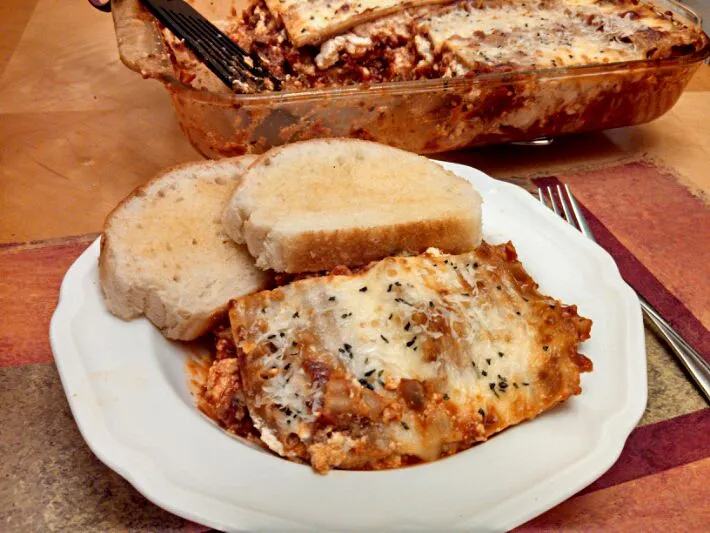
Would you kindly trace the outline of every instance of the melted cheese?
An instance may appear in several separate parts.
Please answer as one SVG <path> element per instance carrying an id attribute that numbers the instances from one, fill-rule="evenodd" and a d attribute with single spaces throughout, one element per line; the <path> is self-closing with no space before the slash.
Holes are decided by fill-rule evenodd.
<path id="1" fill-rule="evenodd" d="M 649 30 L 669 31 L 674 28 L 673 22 L 660 16 L 647 7 L 638 9 L 644 16 L 621 11 L 617 5 L 598 3 L 593 0 L 546 0 L 520 3 L 507 2 L 479 8 L 465 2 L 423 18 L 418 23 L 418 31 L 428 36 L 435 51 L 451 50 L 460 63 L 470 68 L 480 63 L 494 65 L 510 64 L 543 67 L 551 67 L 613 62 L 646 58 L 648 46 L 634 42 L 633 36 Z"/>
<path id="2" fill-rule="evenodd" d="M 289 305 L 275 303 L 264 312 L 270 328 L 255 338 L 255 344 L 271 343 L 277 348 L 261 362 L 264 368 L 276 368 L 283 371 L 272 377 L 263 391 L 268 400 L 299 414 L 298 419 L 312 421 L 318 414 L 317 410 L 306 408 L 305 404 L 315 393 L 299 368 L 284 369 L 295 352 L 291 346 L 299 331 L 308 328 L 318 339 L 323 349 L 336 357 L 349 373 L 354 382 L 364 379 L 377 390 L 383 388 L 379 381 L 409 379 L 426 380 L 441 376 L 451 381 L 451 390 L 468 399 L 481 394 L 495 396 L 489 386 L 492 378 L 481 374 L 481 369 L 491 376 L 504 375 L 518 381 L 529 381 L 530 375 L 512 358 L 500 358 L 497 353 L 532 353 L 533 337 L 524 316 L 515 315 L 514 304 L 525 307 L 521 297 L 507 305 L 499 305 L 488 296 L 480 298 L 475 288 L 481 270 L 474 267 L 470 256 L 446 257 L 406 273 L 397 262 L 387 260 L 371 270 L 366 280 L 356 277 L 338 276 L 328 285 L 312 283 L 308 291 L 301 292 L 295 305 L 288 294 L 297 287 L 284 289 Z M 429 362 L 421 348 L 423 342 L 442 337 L 443 333 L 415 323 L 413 316 L 417 314 L 443 317 L 450 334 L 457 340 L 462 359 L 445 357 Z M 459 334 L 453 329 L 455 324 L 464 330 Z M 455 287 L 460 292 L 447 292 Z M 507 288 L 506 295 L 515 294 Z"/>
<path id="3" fill-rule="evenodd" d="M 241 371 L 250 412 L 266 435 L 264 442 L 281 455 L 304 458 L 303 452 L 284 448 L 284 441 L 292 434 L 309 447 L 312 461 L 318 455 L 321 466 L 357 464 L 368 453 L 411 455 L 427 460 L 438 457 L 449 441 L 481 440 L 489 429 L 480 413 L 495 412 L 496 431 L 537 413 L 577 390 L 579 370 L 572 361 L 548 354 L 547 337 L 541 337 L 539 309 L 557 303 L 543 297 L 539 308 L 530 302 L 530 294 L 507 266 L 472 253 L 452 257 L 432 250 L 421 256 L 386 258 L 360 274 L 308 279 L 236 301 L 230 315 L 237 347 L 245 354 L 245 364 Z M 366 437 L 370 451 L 366 453 L 353 441 L 350 452 L 336 456 L 332 431 L 325 437 L 318 432 L 328 408 L 327 386 L 333 379 L 341 383 L 340 400 L 358 412 L 380 403 L 398 406 L 392 422 L 381 421 L 377 431 L 398 443 L 392 450 L 379 448 Z M 409 381 L 429 387 L 426 401 L 436 407 L 442 398 L 458 412 L 453 420 L 446 410 L 426 416 L 407 408 L 410 400 L 400 386 Z M 552 394 L 535 386 L 550 364 L 549 371 L 562 376 Z M 577 336 L 565 337 L 564 352 L 575 349 Z"/>

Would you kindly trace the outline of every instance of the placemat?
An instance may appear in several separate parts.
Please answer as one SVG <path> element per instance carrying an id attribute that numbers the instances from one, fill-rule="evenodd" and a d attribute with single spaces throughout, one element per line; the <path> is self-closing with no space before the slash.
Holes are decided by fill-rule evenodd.
<path id="1" fill-rule="evenodd" d="M 633 288 L 647 299 L 672 326 L 710 362 L 710 207 L 705 196 L 692 194 L 673 171 L 653 160 L 640 159 L 606 167 L 567 171 L 557 175 L 530 179 L 533 190 L 540 186 L 567 183 L 581 204 L 595 238 L 614 258 L 622 275 Z M 646 336 L 649 371 L 649 402 L 643 418 L 629 438 L 617 463 L 601 478 L 569 500 L 521 527 L 520 531 L 558 528 L 573 529 L 596 529 L 626 531 L 634 529 L 702 530 L 710 521 L 710 489 L 705 477 L 710 473 L 710 410 L 700 393 L 692 384 L 674 357 L 648 330 Z"/>
<path id="2" fill-rule="evenodd" d="M 0 512 L 5 528 L 14 530 L 205 531 L 204 527 L 182 520 L 152 504 L 93 456 L 81 437 L 71 415 L 52 358 L 48 340 L 48 329 L 63 274 L 80 253 L 97 237 L 93 234 L 48 241 L 0 245 L 0 384 L 0 404 L 13 407 L 1 410 L 0 469 Z M 588 169 L 539 178 L 519 178 L 515 181 L 533 192 L 537 184 L 567 182 L 584 206 L 598 241 L 614 256 L 624 277 L 641 293 L 702 353 L 708 358 L 710 313 L 710 248 L 707 237 L 710 226 L 710 211 L 705 198 L 692 195 L 671 171 L 651 161 L 641 160 L 597 169 Z M 631 435 L 617 463 L 604 476 L 566 502 L 519 528 L 523 531 L 559 528 L 618 530 L 641 529 L 700 530 L 710 522 L 710 428 L 710 409 L 669 352 L 649 331 L 646 335 L 649 369 L 649 404 L 641 424 Z"/>

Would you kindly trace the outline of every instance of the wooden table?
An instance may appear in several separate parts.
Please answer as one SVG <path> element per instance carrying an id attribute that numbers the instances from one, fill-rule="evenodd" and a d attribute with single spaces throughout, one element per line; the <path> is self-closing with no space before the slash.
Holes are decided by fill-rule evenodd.
<path id="1" fill-rule="evenodd" d="M 0 530 L 202 530 L 155 507 L 91 455 L 77 432 L 60 387 L 45 335 L 63 271 L 99 230 L 108 211 L 125 195 L 159 169 L 200 157 L 184 138 L 177 125 L 167 93 L 157 82 L 145 81 L 119 63 L 110 16 L 94 11 L 85 1 L 41 0 L 3 0 L 0 4 L 0 312 L 0 457 Z M 550 147 L 501 147 L 446 154 L 446 158 L 470 164 L 500 178 L 555 172 L 584 163 L 598 163 L 649 154 L 675 170 L 674 194 L 690 194 L 682 201 L 707 205 L 710 183 L 710 67 L 703 66 L 673 111 L 649 125 L 559 139 Z M 710 459 L 690 454 L 691 459 L 574 497 L 527 526 L 534 529 L 557 527 L 580 529 L 692 529 L 708 523 Z M 707 423 L 707 406 L 656 338 L 648 334 L 650 403 L 640 431 L 658 431 L 657 423 L 671 419 L 687 424 Z M 629 237 L 629 220 L 611 217 L 604 223 L 660 281 L 692 310 L 706 329 L 710 327 L 706 277 L 697 272 L 695 287 L 673 286 L 674 264 L 657 260 L 658 253 Z M 605 202 L 583 187 L 587 200 L 604 213 Z M 708 241 L 699 256 L 707 257 Z"/>

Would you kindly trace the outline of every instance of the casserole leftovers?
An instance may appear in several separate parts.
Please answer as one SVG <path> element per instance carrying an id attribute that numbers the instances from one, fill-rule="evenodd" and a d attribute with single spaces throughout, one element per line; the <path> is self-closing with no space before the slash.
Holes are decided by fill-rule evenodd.
<path id="1" fill-rule="evenodd" d="M 663 12 L 652 4 L 633 0 L 494 0 L 354 2 L 350 1 L 303 1 L 257 0 L 250 4 L 241 17 L 226 24 L 226 32 L 245 49 L 259 56 L 272 73 L 283 80 L 285 89 L 310 89 L 356 84 L 467 76 L 489 73 L 613 63 L 636 60 L 669 58 L 687 54 L 705 46 L 706 38 L 700 29 L 686 25 L 669 11 Z M 173 48 L 179 50 L 175 57 L 184 76 L 194 76 L 195 65 L 191 55 L 172 39 Z"/>
<path id="2" fill-rule="evenodd" d="M 397 11 L 354 19 L 355 26 L 341 25 L 334 36 L 321 31 L 322 41 L 300 46 L 294 45 L 285 22 L 271 13 L 264 1 L 240 1 L 191 0 L 194 7 L 250 51 L 270 62 L 270 68 L 284 78 L 284 91 L 255 93 L 231 91 L 143 9 L 139 0 L 113 0 L 113 12 L 120 55 L 126 65 L 143 76 L 160 80 L 169 92 L 183 132 L 198 151 L 210 159 L 264 152 L 274 146 L 315 138 L 340 137 L 367 139 L 418 153 L 436 153 L 468 147 L 513 142 L 634 125 L 654 120 L 671 109 L 698 68 L 710 55 L 710 42 L 702 31 L 700 18 L 675 0 L 633 1 L 629 0 L 465 1 L 428 4 L 396 3 Z M 312 2 L 287 2 L 307 8 Z M 355 2 L 336 2 L 342 8 Z"/>

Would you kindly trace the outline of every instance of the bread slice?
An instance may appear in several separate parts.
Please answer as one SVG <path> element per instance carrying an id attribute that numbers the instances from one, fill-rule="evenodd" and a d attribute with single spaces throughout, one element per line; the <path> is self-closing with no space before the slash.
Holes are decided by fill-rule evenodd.
<path id="1" fill-rule="evenodd" d="M 221 220 L 221 214 L 244 170 L 256 157 L 248 156 L 214 162 L 203 162 L 176 167 L 160 174 L 128 196 L 107 218 L 102 236 L 99 262 L 101 286 L 109 312 L 125 320 L 144 315 L 159 328 L 166 337 L 181 340 L 192 340 L 207 332 L 226 312 L 229 299 L 264 289 L 267 284 L 267 275 L 256 267 L 246 248 L 233 242 L 224 232 Z"/>
<path id="2" fill-rule="evenodd" d="M 267 152 L 249 167 L 224 212 L 223 220 L 226 231 L 237 242 L 246 244 L 258 267 L 289 273 L 328 270 L 339 265 L 356 266 L 403 252 L 420 253 L 433 246 L 446 253 L 457 254 L 472 250 L 481 242 L 481 198 L 471 184 L 427 158 L 376 143 L 349 139 L 323 139 L 291 144 Z"/>

